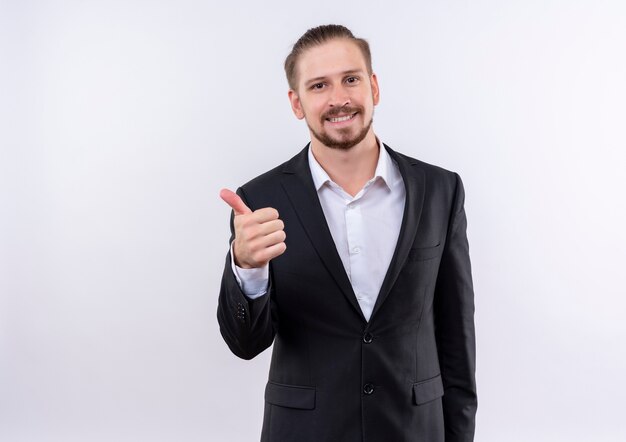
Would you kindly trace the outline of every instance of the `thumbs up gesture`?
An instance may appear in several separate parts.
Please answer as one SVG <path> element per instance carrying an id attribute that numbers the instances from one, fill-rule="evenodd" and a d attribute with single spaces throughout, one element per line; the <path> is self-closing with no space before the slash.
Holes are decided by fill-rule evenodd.
<path id="1" fill-rule="evenodd" d="M 284 224 L 279 218 L 278 210 L 271 208 L 263 208 L 253 211 L 249 208 L 237 194 L 227 189 L 222 189 L 219 196 L 231 207 L 234 213 L 234 224 L 235 236 L 233 249 L 235 264 L 242 268 L 257 268 L 265 266 L 270 260 L 282 254 L 286 250 Z"/>

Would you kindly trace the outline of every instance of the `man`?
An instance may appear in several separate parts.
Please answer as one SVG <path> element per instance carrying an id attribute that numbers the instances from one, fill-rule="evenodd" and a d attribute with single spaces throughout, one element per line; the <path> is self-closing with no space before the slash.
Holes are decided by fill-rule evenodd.
<path id="1" fill-rule="evenodd" d="M 224 340 L 238 357 L 251 359 L 274 343 L 266 400 L 261 441 L 335 442 L 472 441 L 477 403 L 474 375 L 475 359 L 473 291 L 467 238 L 463 183 L 457 174 L 397 153 L 377 140 L 372 127 L 373 110 L 379 101 L 378 81 L 372 70 L 368 44 L 343 26 L 329 25 L 308 30 L 294 46 L 285 63 L 291 107 L 297 118 L 306 120 L 312 141 L 292 159 L 240 187 L 236 194 L 224 188 L 220 195 L 231 207 L 231 250 L 227 257 L 219 296 L 218 319 Z"/>

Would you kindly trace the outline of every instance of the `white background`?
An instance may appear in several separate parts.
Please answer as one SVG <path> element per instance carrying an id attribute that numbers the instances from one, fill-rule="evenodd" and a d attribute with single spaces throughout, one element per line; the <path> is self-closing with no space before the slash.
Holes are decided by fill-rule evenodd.
<path id="1" fill-rule="evenodd" d="M 0 441 L 251 441 L 259 438 L 269 350 L 250 362 L 231 355 L 219 334 L 216 318 L 217 293 L 228 242 L 229 208 L 217 197 L 220 187 L 234 188 L 297 153 L 308 140 L 307 127 L 290 113 L 282 63 L 292 44 L 308 27 L 338 21 L 370 41 L 382 95 L 375 117 L 376 133 L 396 150 L 458 172 L 464 180 L 477 313 L 478 442 L 626 441 L 624 374 L 626 370 L 625 280 L 626 3 L 620 0 L 416 1 L 395 4 L 369 1 L 262 2 L 156 1 L 14 1 L 0 1 Z"/>

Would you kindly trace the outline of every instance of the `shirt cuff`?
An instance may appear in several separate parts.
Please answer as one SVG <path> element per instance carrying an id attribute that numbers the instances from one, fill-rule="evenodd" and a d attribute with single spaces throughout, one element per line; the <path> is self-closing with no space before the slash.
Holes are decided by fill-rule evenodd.
<path id="1" fill-rule="evenodd" d="M 245 295 L 250 299 L 255 299 L 264 295 L 267 293 L 269 278 L 269 263 L 260 268 L 245 269 L 237 266 L 234 261 L 233 242 L 231 246 L 230 254 L 231 258 L 231 267 L 238 284 Z"/>

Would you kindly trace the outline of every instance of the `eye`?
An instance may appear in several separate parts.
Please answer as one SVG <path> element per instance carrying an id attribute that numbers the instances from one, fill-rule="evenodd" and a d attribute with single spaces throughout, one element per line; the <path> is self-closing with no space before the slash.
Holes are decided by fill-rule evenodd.
<path id="1" fill-rule="evenodd" d="M 324 83 L 316 83 L 312 85 L 311 85 L 310 89 L 315 90 L 320 90 L 324 87 Z"/>
<path id="2" fill-rule="evenodd" d="M 355 76 L 350 76 L 352 77 L 347 77 L 345 81 L 349 84 L 354 84 L 358 83 L 359 79 L 359 78 Z"/>

